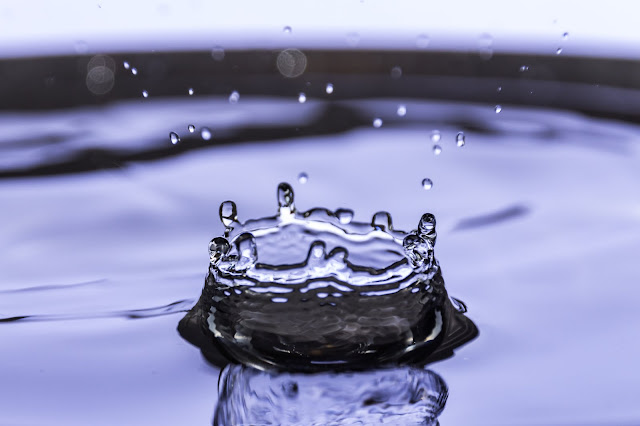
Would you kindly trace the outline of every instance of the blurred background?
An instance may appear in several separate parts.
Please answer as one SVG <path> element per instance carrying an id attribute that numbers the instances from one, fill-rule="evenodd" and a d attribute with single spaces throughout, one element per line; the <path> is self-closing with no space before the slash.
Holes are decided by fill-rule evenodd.
<path id="1" fill-rule="evenodd" d="M 375 211 L 389 210 L 398 229 L 413 230 L 426 210 L 437 215 L 437 254 L 449 294 L 464 301 L 481 334 L 451 358 L 428 366 L 448 384 L 449 398 L 440 418 L 441 425 L 631 425 L 640 423 L 638 356 L 638 270 L 635 260 L 640 250 L 640 60 L 639 7 L 626 1 L 455 2 L 377 1 L 137 1 L 3 1 L 0 8 L 0 425 L 211 424 L 217 402 L 219 372 L 176 333 L 177 322 L 199 297 L 208 263 L 207 243 L 224 230 L 217 217 L 219 203 L 230 198 L 237 203 L 241 221 L 276 213 L 276 184 L 285 181 L 294 185 L 298 209 L 347 207 L 355 210 L 355 220 L 368 222 Z"/>

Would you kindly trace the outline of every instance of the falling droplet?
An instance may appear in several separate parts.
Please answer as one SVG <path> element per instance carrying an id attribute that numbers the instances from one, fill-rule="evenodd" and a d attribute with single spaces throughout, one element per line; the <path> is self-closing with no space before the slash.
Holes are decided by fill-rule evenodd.
<path id="1" fill-rule="evenodd" d="M 392 219 L 390 213 L 383 211 L 381 211 L 374 214 L 372 218 L 371 225 L 374 229 L 383 231 L 392 229 Z"/>
<path id="2" fill-rule="evenodd" d="M 211 51 L 211 55 L 214 60 L 219 62 L 220 61 L 224 60 L 225 54 L 225 53 L 224 49 L 220 46 L 214 46 Z"/>
<path id="3" fill-rule="evenodd" d="M 327 94 L 332 94 L 334 90 L 334 87 L 332 83 L 328 83 L 326 86 L 325 90 Z"/>
<path id="4" fill-rule="evenodd" d="M 138 73 L 137 69 L 135 68 L 131 68 L 131 72 L 133 75 L 137 75 Z"/>
<path id="5" fill-rule="evenodd" d="M 560 47 L 558 49 L 557 47 L 556 54 L 556 55 L 560 55 L 561 54 L 563 49 Z"/>
<path id="6" fill-rule="evenodd" d="M 130 66 L 129 62 L 125 61 L 123 63 L 124 68 L 128 70 L 130 69 Z"/>
<path id="7" fill-rule="evenodd" d="M 191 133 L 195 132 L 196 129 L 194 125 L 193 124 L 189 124 L 191 125 L 188 125 L 188 131 Z"/>
<path id="8" fill-rule="evenodd" d="M 257 261 L 258 257 L 256 239 L 249 231 L 241 234 L 236 238 L 235 243 L 236 249 L 239 255 L 239 258 L 235 266 L 235 269 L 241 271 L 245 271 L 253 267 Z"/>
<path id="9" fill-rule="evenodd" d="M 228 200 L 221 203 L 219 210 L 219 217 L 222 223 L 225 227 L 229 228 L 233 223 L 238 221 L 237 216 L 237 207 L 235 202 Z"/>
<path id="10" fill-rule="evenodd" d="M 453 297 L 449 297 L 455 310 L 460 313 L 466 313 L 468 310 L 466 304 L 462 301 Z"/>
<path id="11" fill-rule="evenodd" d="M 229 252 L 230 248 L 230 244 L 225 238 L 221 237 L 215 237 L 209 244 L 209 249 L 210 261 L 213 265 L 217 265 L 224 256 Z"/>
<path id="12" fill-rule="evenodd" d="M 145 98 L 149 97 L 148 96 L 148 92 L 145 90 L 142 91 L 142 96 Z"/>
<path id="13" fill-rule="evenodd" d="M 382 119 L 378 118 L 375 118 L 373 121 L 373 127 L 378 128 L 380 128 L 381 127 L 383 123 Z"/>
<path id="14" fill-rule="evenodd" d="M 240 97 L 240 94 L 236 91 L 234 91 L 230 94 L 229 99 L 229 103 L 234 104 L 235 104 L 239 101 Z"/>
<path id="15" fill-rule="evenodd" d="M 299 103 L 305 103 L 307 99 L 305 93 L 301 93 L 303 92 L 299 93 L 298 100 Z"/>
<path id="16" fill-rule="evenodd" d="M 478 52 L 481 58 L 485 60 L 489 60 L 493 55 L 493 38 L 489 33 L 484 33 L 479 36 L 478 43 Z"/>
<path id="17" fill-rule="evenodd" d="M 402 75 L 402 69 L 398 66 L 391 68 L 391 76 L 393 79 L 397 79 L 401 77 Z"/>
<path id="18" fill-rule="evenodd" d="M 502 109 L 501 105 L 496 105 L 494 108 L 496 114 L 500 113 L 502 110 Z"/>
<path id="19" fill-rule="evenodd" d="M 308 179 L 308 177 L 307 173 L 303 172 L 302 172 L 298 175 L 298 179 L 299 183 L 303 184 L 307 183 Z"/>
<path id="20" fill-rule="evenodd" d="M 205 127 L 201 129 L 201 136 L 203 140 L 210 140 L 212 136 L 212 134 L 209 128 Z"/>
<path id="21" fill-rule="evenodd" d="M 335 213 L 339 220 L 341 224 L 348 224 L 352 221 L 354 214 L 353 210 L 347 209 L 337 209 Z"/>
<path id="22" fill-rule="evenodd" d="M 525 72 L 529 70 L 529 66 L 525 65 L 522 65 L 519 69 L 520 72 Z"/>
<path id="23" fill-rule="evenodd" d="M 280 212 L 287 212 L 291 213 L 295 211 L 294 200 L 294 193 L 292 187 L 287 183 L 279 183 L 277 191 L 278 203 Z"/>
<path id="24" fill-rule="evenodd" d="M 436 145 L 433 146 L 433 152 L 436 156 L 441 154 L 442 150 L 441 146 L 436 144 Z"/>
<path id="25" fill-rule="evenodd" d="M 497 92 L 501 92 L 502 91 L 502 87 L 500 85 L 497 89 Z"/>
<path id="26" fill-rule="evenodd" d="M 401 117 L 405 116 L 407 111 L 406 106 L 404 105 L 399 105 L 397 109 L 397 115 Z"/>
<path id="27" fill-rule="evenodd" d="M 436 220 L 434 215 L 430 213 L 424 213 L 419 222 L 418 228 L 418 232 L 421 237 L 435 242 L 436 236 Z"/>
<path id="28" fill-rule="evenodd" d="M 191 96 L 194 94 L 194 90 L 193 88 L 189 88 L 188 91 L 188 95 Z"/>
<path id="29" fill-rule="evenodd" d="M 562 38 L 564 40 L 568 40 L 569 36 L 569 33 L 568 32 L 564 32 Z"/>
<path id="30" fill-rule="evenodd" d="M 416 47 L 420 49 L 424 49 L 428 47 L 429 41 L 430 41 L 428 35 L 424 34 L 421 34 L 417 36 L 416 41 Z"/>
<path id="31" fill-rule="evenodd" d="M 423 189 L 428 190 L 429 190 L 432 188 L 433 184 L 432 180 L 428 178 L 424 178 L 422 181 L 422 185 Z"/>
<path id="32" fill-rule="evenodd" d="M 170 142 L 174 145 L 178 144 L 180 142 L 180 138 L 177 133 L 173 132 L 170 132 Z"/>
<path id="33" fill-rule="evenodd" d="M 283 28 L 283 32 L 288 34 L 292 32 L 292 28 L 290 26 L 286 26 Z"/>
<path id="34" fill-rule="evenodd" d="M 440 141 L 441 139 L 441 134 L 439 130 L 433 130 L 430 137 L 432 142 L 436 143 Z"/>
<path id="35" fill-rule="evenodd" d="M 459 132 L 456 136 L 456 144 L 458 147 L 462 147 L 464 146 L 466 142 L 464 133 L 463 132 Z"/>

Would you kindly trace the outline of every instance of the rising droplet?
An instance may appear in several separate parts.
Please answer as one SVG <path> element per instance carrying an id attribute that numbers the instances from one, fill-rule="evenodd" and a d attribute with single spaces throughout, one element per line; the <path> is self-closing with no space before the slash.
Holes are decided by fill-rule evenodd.
<path id="1" fill-rule="evenodd" d="M 404 105 L 399 105 L 397 109 L 397 115 L 401 117 L 405 116 L 407 111 L 406 106 Z"/>
<path id="2" fill-rule="evenodd" d="M 239 257 L 235 267 L 236 270 L 245 271 L 253 267 L 257 261 L 258 257 L 256 239 L 250 232 L 246 232 L 239 235 L 235 240 L 235 244 Z"/>
<path id="3" fill-rule="evenodd" d="M 180 138 L 177 133 L 173 132 L 170 132 L 170 142 L 174 145 L 175 145 L 180 142 Z"/>
<path id="4" fill-rule="evenodd" d="M 383 211 L 381 211 L 374 214 L 372 218 L 371 225 L 374 229 L 383 231 L 392 229 L 392 219 L 390 213 Z"/>
<path id="5" fill-rule="evenodd" d="M 466 142 L 464 133 L 463 132 L 459 132 L 456 136 L 456 144 L 459 148 L 460 147 L 464 146 Z"/>
<path id="6" fill-rule="evenodd" d="M 136 68 L 131 68 L 131 72 L 133 75 L 137 75 L 138 72 Z"/>
<path id="7" fill-rule="evenodd" d="M 520 72 L 525 72 L 529 70 L 529 66 L 525 65 L 522 65 L 519 69 Z"/>
<path id="8" fill-rule="evenodd" d="M 219 217 L 222 223 L 226 227 L 231 227 L 232 223 L 237 221 L 237 207 L 234 201 L 225 201 L 220 205 L 219 212 Z"/>
<path id="9" fill-rule="evenodd" d="M 421 34 L 417 36 L 416 41 L 416 47 L 420 49 L 422 49 L 427 48 L 427 47 L 429 43 L 429 39 L 428 35 L 424 34 Z"/>
<path id="10" fill-rule="evenodd" d="M 229 242 L 225 238 L 221 237 L 215 237 L 209 244 L 209 248 L 210 262 L 215 265 L 229 252 L 230 246 Z"/>
<path id="11" fill-rule="evenodd" d="M 391 76 L 393 79 L 397 79 L 401 77 L 402 75 L 402 69 L 398 66 L 391 68 Z"/>
<path id="12" fill-rule="evenodd" d="M 278 204 L 281 212 L 285 209 L 292 213 L 295 209 L 294 204 L 294 193 L 292 187 L 287 183 L 279 183 L 277 190 Z"/>
<path id="13" fill-rule="evenodd" d="M 556 55 L 560 55 L 561 54 L 563 49 L 559 47 L 558 49 L 557 47 L 556 54 Z"/>
<path id="14" fill-rule="evenodd" d="M 383 123 L 382 119 L 378 118 L 375 118 L 373 121 L 373 127 L 378 128 L 380 128 L 381 127 Z"/>
<path id="15" fill-rule="evenodd" d="M 335 213 L 339 220 L 341 224 L 348 224 L 352 221 L 354 214 L 353 210 L 347 209 L 337 209 Z"/>
<path id="16" fill-rule="evenodd" d="M 189 88 L 188 91 L 188 95 L 190 96 L 194 94 L 194 90 L 193 88 Z"/>
<path id="17" fill-rule="evenodd" d="M 434 155 L 441 155 L 439 154 L 443 151 L 442 150 L 441 146 L 436 144 L 436 145 L 433 146 L 433 151 Z"/>
<path id="18" fill-rule="evenodd" d="M 441 139 L 441 134 L 439 130 L 433 130 L 430 137 L 432 142 L 436 143 L 440 141 Z"/>
<path id="19" fill-rule="evenodd" d="M 502 87 L 500 85 L 496 90 L 498 91 L 496 92 L 501 92 L 502 91 Z"/>
<path id="20" fill-rule="evenodd" d="M 229 102 L 233 104 L 237 103 L 238 102 L 240 98 L 240 94 L 236 91 L 234 91 L 230 94 L 229 98 Z"/>
<path id="21" fill-rule="evenodd" d="M 327 94 L 332 94 L 334 90 L 334 87 L 332 83 L 328 83 L 325 89 Z"/>
<path id="22" fill-rule="evenodd" d="M 191 133 L 195 132 L 196 129 L 194 125 L 190 124 L 189 126 L 188 124 L 188 131 Z"/>
<path id="23" fill-rule="evenodd" d="M 305 103 L 307 99 L 305 93 L 301 93 L 303 92 L 299 93 L 298 100 L 299 103 Z"/>
<path id="24" fill-rule="evenodd" d="M 569 36 L 569 33 L 568 32 L 564 32 L 562 38 L 564 40 L 568 40 Z"/>
<path id="25" fill-rule="evenodd" d="M 496 105 L 494 108 L 496 114 L 501 112 L 502 110 L 502 109 L 501 105 Z"/>
<path id="26" fill-rule="evenodd" d="M 210 140 L 212 136 L 212 134 L 209 128 L 205 127 L 201 129 L 201 136 L 203 140 Z"/>
<path id="27" fill-rule="evenodd" d="M 308 177 L 307 173 L 303 172 L 302 172 L 298 175 L 298 179 L 299 183 L 303 184 L 307 183 L 308 179 Z"/>
<path id="28" fill-rule="evenodd" d="M 148 96 L 148 92 L 145 90 L 142 91 L 142 96 L 145 98 L 149 97 Z"/>
<path id="29" fill-rule="evenodd" d="M 433 184 L 432 180 L 428 178 L 424 178 L 422 181 L 422 185 L 423 189 L 428 190 L 429 190 L 432 188 Z"/>
<path id="30" fill-rule="evenodd" d="M 130 70 L 130 66 L 129 62 L 125 61 L 123 63 L 124 68 L 128 70 L 129 68 Z"/>

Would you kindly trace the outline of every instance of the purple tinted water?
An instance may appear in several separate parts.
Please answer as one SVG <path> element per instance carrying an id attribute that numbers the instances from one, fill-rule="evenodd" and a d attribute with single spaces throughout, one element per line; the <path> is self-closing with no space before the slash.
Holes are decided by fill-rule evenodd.
<path id="1" fill-rule="evenodd" d="M 240 218 L 260 217 L 273 207 L 273 190 L 280 181 L 292 181 L 299 210 L 319 206 L 354 208 L 355 220 L 367 221 L 375 211 L 389 210 L 398 229 L 411 229 L 424 210 L 433 212 L 439 221 L 437 253 L 449 294 L 465 301 L 481 335 L 450 359 L 429 366 L 449 387 L 449 400 L 439 419 L 442 425 L 497 424 L 633 424 L 640 421 L 637 329 L 640 273 L 635 260 L 640 250 L 640 129 L 632 124 L 588 118 L 567 112 L 506 106 L 496 115 L 493 106 L 378 100 L 343 104 L 367 118 L 365 126 L 329 135 L 271 140 L 221 145 L 219 137 L 250 125 L 303 127 L 321 114 L 325 105 L 314 100 L 255 100 L 245 97 L 231 108 L 226 99 L 193 98 L 181 101 L 152 100 L 52 113 L 3 113 L 0 117 L 0 236 L 0 425 L 211 424 L 216 404 L 218 371 L 205 363 L 197 349 L 178 337 L 175 325 L 200 294 L 208 261 L 207 242 L 224 231 L 216 215 L 220 201 L 235 199 Z M 102 147 L 139 161 L 113 162 L 114 168 L 76 174 L 11 177 L 15 171 L 65 161 L 83 149 Z M 175 130 L 184 141 L 198 136 L 205 125 L 215 135 L 199 149 L 147 160 L 134 154 L 173 148 L 167 136 Z M 441 132 L 441 154 L 434 157 L 430 135 L 435 128 Z M 456 147 L 456 134 L 464 130 L 466 146 Z M 428 175 L 434 186 L 426 192 L 420 183 Z M 380 129 L 369 125 L 376 116 L 384 121 Z M 398 103 L 406 105 L 406 116 L 396 115 Z M 309 175 L 304 186 L 296 179 L 302 171 Z M 186 125 L 193 123 L 198 130 L 189 137 Z"/>

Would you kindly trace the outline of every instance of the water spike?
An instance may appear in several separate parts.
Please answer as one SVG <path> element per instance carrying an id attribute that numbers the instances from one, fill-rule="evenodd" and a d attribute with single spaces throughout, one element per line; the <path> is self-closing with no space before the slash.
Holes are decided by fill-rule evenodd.
<path id="1" fill-rule="evenodd" d="M 234 201 L 225 201 L 220 205 L 219 212 L 219 216 L 221 221 L 225 227 L 229 228 L 233 222 L 238 222 L 237 215 L 237 207 Z"/>
<path id="2" fill-rule="evenodd" d="M 294 193 L 292 187 L 287 183 L 279 183 L 277 191 L 278 203 L 280 212 L 284 212 L 291 213 L 295 211 L 294 198 Z"/>
<path id="3" fill-rule="evenodd" d="M 223 257 L 230 251 L 230 245 L 226 238 L 220 237 L 215 237 L 209 244 L 209 249 L 210 261 L 214 266 L 218 264 Z"/>
<path id="4" fill-rule="evenodd" d="M 308 259 L 320 259 L 325 258 L 325 252 L 326 246 L 324 242 L 320 241 L 314 241 L 311 245 L 308 256 Z"/>
<path id="5" fill-rule="evenodd" d="M 352 221 L 354 214 L 353 210 L 341 208 L 337 210 L 336 210 L 335 214 L 339 220 L 341 224 L 348 224 Z"/>
<path id="6" fill-rule="evenodd" d="M 235 270 L 246 271 L 254 266 L 258 259 L 257 246 L 255 238 L 252 233 L 246 232 L 239 235 L 234 241 L 239 258 L 235 266 Z"/>
<path id="7" fill-rule="evenodd" d="M 415 268 L 421 266 L 424 262 L 424 260 L 417 249 L 424 241 L 418 236 L 414 234 L 409 234 L 404 238 L 403 243 L 403 247 L 405 251 L 405 254 L 411 264 Z"/>
<path id="8" fill-rule="evenodd" d="M 390 213 L 383 211 L 381 211 L 374 214 L 372 218 L 371 226 L 375 229 L 384 231 L 393 229 L 392 224 L 392 219 Z"/>
<path id="9" fill-rule="evenodd" d="M 343 247 L 337 247 L 330 251 L 330 252 L 327 257 L 328 258 L 334 261 L 342 263 L 346 263 L 346 260 L 348 256 L 348 250 Z"/>
<path id="10" fill-rule="evenodd" d="M 435 245 L 435 241 L 437 236 L 436 229 L 436 220 L 434 215 L 430 213 L 425 213 L 421 218 L 418 227 L 418 233 L 422 238 L 430 240 L 432 245 Z"/>

